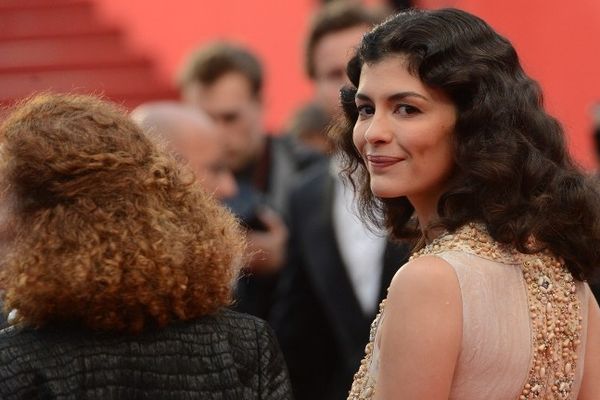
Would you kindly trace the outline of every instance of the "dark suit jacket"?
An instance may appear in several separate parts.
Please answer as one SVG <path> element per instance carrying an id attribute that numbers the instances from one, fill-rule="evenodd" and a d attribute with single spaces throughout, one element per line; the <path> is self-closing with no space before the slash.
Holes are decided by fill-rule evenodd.
<path id="1" fill-rule="evenodd" d="M 322 159 L 313 153 L 294 147 L 289 137 L 268 137 L 267 148 L 262 157 L 258 162 L 236 177 L 239 188 L 238 195 L 226 202 L 247 226 L 249 220 L 253 220 L 258 207 L 266 204 L 285 218 L 287 213 L 287 203 L 289 192 L 298 172 L 318 162 Z M 278 278 L 278 274 L 243 273 L 237 282 L 235 294 L 236 302 L 233 308 L 237 311 L 251 314 L 263 319 L 267 319 L 272 303 L 273 295 Z M 249 229 L 258 229 L 250 224 Z"/>
<path id="2" fill-rule="evenodd" d="M 272 311 L 270 321 L 276 332 L 289 368 L 294 393 L 297 400 L 341 400 L 347 398 L 353 376 L 358 368 L 368 341 L 370 325 L 375 315 L 364 315 L 355 294 L 337 245 L 332 222 L 332 212 L 334 180 L 330 174 L 328 163 L 323 163 L 310 171 L 292 192 L 290 199 L 289 215 L 290 223 L 290 243 L 287 264 L 282 273 Z M 379 298 L 383 298 L 395 272 L 406 260 L 408 252 L 407 248 L 388 243 L 384 256 L 384 265 Z"/>

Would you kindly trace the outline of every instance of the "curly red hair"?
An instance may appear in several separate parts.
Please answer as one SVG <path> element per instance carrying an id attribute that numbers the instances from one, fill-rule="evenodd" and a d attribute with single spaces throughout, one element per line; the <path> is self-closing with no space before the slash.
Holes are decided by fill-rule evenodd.
<path id="1" fill-rule="evenodd" d="M 163 326 L 177 320 L 188 320 L 212 313 L 232 302 L 232 285 L 240 265 L 245 242 L 235 218 L 195 184 L 193 175 L 141 132 L 118 106 L 89 96 L 42 94 L 26 101 L 15 109 L 0 127 L 0 182 L 13 231 L 4 256 L 0 273 L 5 311 L 16 309 L 19 321 L 37 328 L 52 323 L 76 323 L 95 330 L 138 332 L 149 326 Z"/>

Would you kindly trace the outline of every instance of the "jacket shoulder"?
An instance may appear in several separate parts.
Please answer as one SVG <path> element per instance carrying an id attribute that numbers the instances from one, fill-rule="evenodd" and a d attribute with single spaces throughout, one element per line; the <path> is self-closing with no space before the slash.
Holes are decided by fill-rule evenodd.
<path id="1" fill-rule="evenodd" d="M 279 349 L 267 324 L 258 318 L 228 310 L 190 321 L 180 322 L 158 330 L 148 330 L 138 335 L 112 334 L 65 328 L 32 330 L 28 328 L 10 327 L 0 331 L 0 397 L 8 399 L 34 398 L 45 390 L 67 391 L 82 398 L 133 398 L 132 393 L 145 395 L 152 393 L 162 399 L 175 399 L 180 392 L 218 394 L 225 384 L 235 396 L 222 398 L 249 398 L 273 386 L 277 392 L 288 393 L 287 373 L 280 357 Z M 103 393 L 89 394 L 89 381 Z M 126 392 L 117 394 L 109 391 L 117 388 Z"/>

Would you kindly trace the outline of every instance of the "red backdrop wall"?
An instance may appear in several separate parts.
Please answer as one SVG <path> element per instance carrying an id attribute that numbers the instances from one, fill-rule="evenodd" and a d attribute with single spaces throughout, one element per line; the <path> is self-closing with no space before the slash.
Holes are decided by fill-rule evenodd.
<path id="1" fill-rule="evenodd" d="M 269 129 L 278 131 L 298 105 L 310 98 L 311 90 L 302 70 L 302 56 L 303 42 L 309 18 L 319 4 L 318 0 L 209 0 L 127 0 L 97 0 L 100 13 L 107 19 L 127 28 L 130 44 L 155 57 L 161 71 L 168 79 L 172 79 L 186 54 L 197 46 L 214 39 L 233 40 L 247 46 L 258 54 L 265 64 L 267 75 L 266 99 L 267 113 L 265 123 Z M 600 99 L 600 2 L 596 0 L 581 0 L 566 2 L 562 0 L 420 0 L 423 7 L 438 7 L 451 6 L 465 9 L 482 17 L 514 43 L 528 73 L 542 84 L 548 109 L 565 125 L 571 150 L 579 162 L 586 168 L 592 168 L 596 165 L 591 143 L 592 121 L 590 111 L 593 104 Z M 371 5 L 381 3 L 381 0 L 365 1 Z"/>

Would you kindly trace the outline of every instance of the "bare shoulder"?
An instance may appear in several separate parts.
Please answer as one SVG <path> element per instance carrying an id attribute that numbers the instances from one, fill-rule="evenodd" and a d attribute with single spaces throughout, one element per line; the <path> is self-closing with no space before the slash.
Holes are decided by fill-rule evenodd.
<path id="1" fill-rule="evenodd" d="M 440 257 L 432 256 L 422 256 L 408 263 L 398 271 L 390 286 L 380 338 L 380 375 L 378 379 L 376 391 L 380 393 L 383 399 L 393 398 L 448 399 L 453 375 L 460 350 L 462 334 L 462 301 L 457 277 L 452 266 Z"/>
<path id="2" fill-rule="evenodd" d="M 441 258 L 433 255 L 428 255 L 417 258 L 411 261 L 398 270 L 392 281 L 389 290 L 389 298 L 393 299 L 398 297 L 411 296 L 413 305 L 419 299 L 436 301 L 434 300 L 460 295 L 460 289 L 456 273 L 453 268 L 448 262 Z"/>

